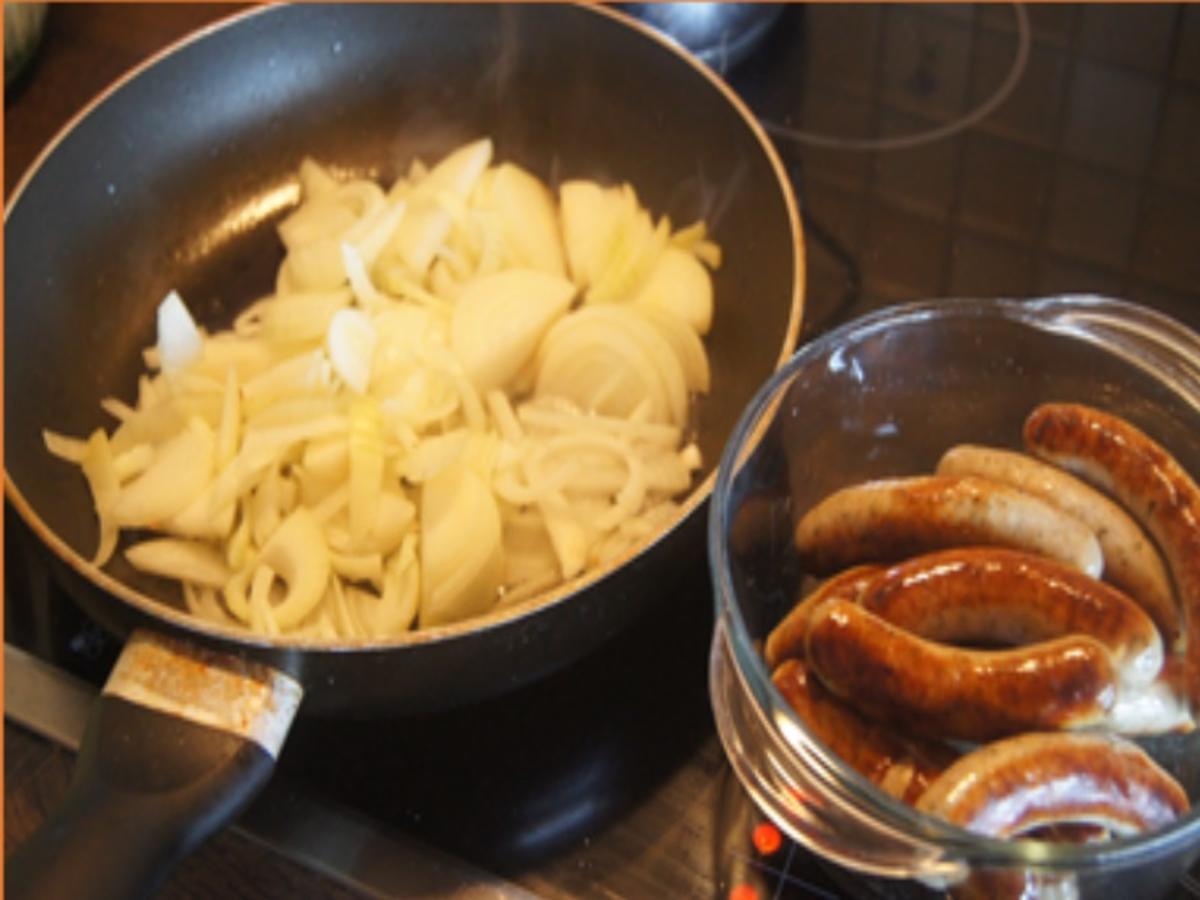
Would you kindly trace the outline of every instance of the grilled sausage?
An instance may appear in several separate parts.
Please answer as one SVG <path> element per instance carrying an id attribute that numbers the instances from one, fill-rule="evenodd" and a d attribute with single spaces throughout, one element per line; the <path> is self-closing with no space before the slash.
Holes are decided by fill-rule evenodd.
<path id="1" fill-rule="evenodd" d="M 1185 685 L 1169 674 L 1172 666 L 1164 666 L 1163 676 L 1150 684 L 1133 688 L 1126 685 L 1119 689 L 1116 701 L 1109 712 L 1108 723 L 1111 730 L 1124 735 L 1141 735 L 1160 734 L 1171 731 L 1182 732 L 1191 731 L 1195 726 Z"/>
<path id="2" fill-rule="evenodd" d="M 854 703 L 864 713 L 917 733 L 950 740 L 985 741 L 1026 731 L 1103 725 L 1116 697 L 1117 676 L 1108 650 L 1092 637 L 1073 635 L 1009 650 L 972 650 L 937 644 L 900 629 L 850 601 L 834 596 L 811 614 L 805 655 L 813 671 L 833 693 Z"/>
<path id="3" fill-rule="evenodd" d="M 1096 734 L 1056 733 L 1029 733 L 988 744 L 964 756 L 946 769 L 917 801 L 917 808 L 974 832 L 1001 838 L 1013 837 L 1052 824 L 1070 822 L 1099 824 L 1121 835 L 1156 830 L 1171 823 L 1188 810 L 1188 797 L 1178 782 L 1135 745 L 1122 739 Z"/>
<path id="4" fill-rule="evenodd" d="M 826 580 L 797 603 L 769 634 L 764 650 L 764 657 L 769 669 L 773 669 L 785 660 L 791 658 L 803 658 L 809 618 L 813 610 L 835 593 L 856 600 L 863 590 L 882 570 L 879 566 L 865 565 L 851 568 Z"/>
<path id="5" fill-rule="evenodd" d="M 954 546 L 992 544 L 1021 549 L 1056 558 L 1094 577 L 1100 577 L 1104 561 L 1095 535 L 1083 523 L 1034 496 L 990 480 L 969 476 L 917 476 L 873 481 L 841 489 L 811 508 L 797 523 L 794 539 L 802 561 L 811 572 L 829 573 L 863 561 L 893 561 L 922 552 Z"/>
<path id="6" fill-rule="evenodd" d="M 1186 629 L 1186 650 L 1189 662 L 1188 691 L 1194 708 L 1200 707 L 1200 488 L 1166 449 L 1133 425 L 1116 416 L 1080 404 L 1046 404 L 1034 409 L 1024 424 L 1024 437 L 1027 447 L 1038 456 L 1067 469 L 1115 496 L 1138 519 L 1162 549 L 1174 582 Z"/>
<path id="7" fill-rule="evenodd" d="M 975 475 L 1010 485 L 1040 498 L 1078 519 L 1091 528 L 1096 535 L 1104 557 L 1104 578 L 1122 590 L 1141 605 L 1155 621 L 1169 646 L 1173 646 L 1182 635 L 1179 611 L 1161 555 L 1140 527 L 1121 507 L 1086 483 L 1055 466 L 1047 464 L 1029 455 L 1009 450 L 964 444 L 952 448 L 943 455 L 937 467 L 938 475 Z"/>
<path id="8" fill-rule="evenodd" d="M 825 689 L 800 659 L 789 659 L 773 671 L 773 682 L 812 734 L 855 770 L 890 794 L 911 804 L 926 790 L 929 785 L 958 755 L 945 744 L 902 736 L 894 728 L 869 720 Z"/>
<path id="9" fill-rule="evenodd" d="M 960 548 L 927 554 L 893 566 L 871 581 L 860 597 L 861 606 L 891 623 L 932 641 L 973 645 L 1022 645 L 1076 633 L 1088 635 L 1100 641 L 1111 653 L 1123 682 L 1141 687 L 1158 677 L 1164 662 L 1163 641 L 1154 623 L 1140 607 L 1117 589 L 1080 573 L 1057 561 L 1020 551 L 979 548 Z"/>

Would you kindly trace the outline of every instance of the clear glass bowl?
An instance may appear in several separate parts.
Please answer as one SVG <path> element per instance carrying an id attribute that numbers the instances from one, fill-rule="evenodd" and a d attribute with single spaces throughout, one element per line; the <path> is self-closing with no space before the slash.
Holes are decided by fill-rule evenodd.
<path id="1" fill-rule="evenodd" d="M 1179 324 L 1143 307 L 1097 297 L 1057 297 L 1034 300 L 939 301 L 887 309 L 844 326 L 806 345 L 759 391 L 724 453 L 710 511 L 708 546 L 716 596 L 717 624 L 711 658 L 710 691 L 719 733 L 736 774 L 759 807 L 801 845 L 861 876 L 859 883 L 894 896 L 920 896 L 948 890 L 957 895 L 1146 898 L 1165 895 L 1200 852 L 1200 809 L 1158 833 L 1087 846 L 987 839 L 928 816 L 888 796 L 837 758 L 809 733 L 773 684 L 761 655 L 764 638 L 794 602 L 804 577 L 791 546 L 792 525 L 803 511 L 838 487 L 880 476 L 929 473 L 947 447 L 965 441 L 1020 448 L 1022 420 L 1037 403 L 1050 400 L 1086 402 L 1124 416 L 1160 440 L 1193 475 L 1200 475 L 1200 337 Z M 1145 740 L 1142 745 L 1179 778 L 1195 804 L 1200 798 L 1200 732 Z"/>

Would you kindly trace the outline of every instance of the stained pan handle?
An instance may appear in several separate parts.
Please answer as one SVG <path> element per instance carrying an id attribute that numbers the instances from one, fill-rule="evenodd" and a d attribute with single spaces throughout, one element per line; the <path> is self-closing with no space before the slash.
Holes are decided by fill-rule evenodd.
<path id="1" fill-rule="evenodd" d="M 88 720 L 74 776 L 66 799 L 32 838 L 5 860 L 5 896 L 11 898 L 122 900 L 150 895 L 166 879 L 176 864 L 244 809 L 267 781 L 302 695 L 298 683 L 276 671 L 143 631 L 131 636 Z"/>

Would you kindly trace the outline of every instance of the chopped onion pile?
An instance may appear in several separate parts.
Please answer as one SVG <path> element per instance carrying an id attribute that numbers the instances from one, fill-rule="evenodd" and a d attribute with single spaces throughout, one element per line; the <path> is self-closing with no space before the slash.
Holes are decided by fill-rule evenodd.
<path id="1" fill-rule="evenodd" d="M 709 365 L 702 339 L 712 322 L 711 268 L 721 261 L 701 222 L 677 231 L 641 206 L 632 188 L 569 180 L 555 195 L 533 175 L 508 162 L 493 164 L 490 139 L 459 148 L 429 170 L 418 161 L 388 189 L 365 179 L 339 181 L 313 160 L 301 165 L 302 202 L 277 228 L 286 251 L 273 294 L 251 305 L 228 331 L 206 334 L 174 291 L 159 305 L 157 344 L 147 350 L 135 406 L 107 397 L 101 404 L 119 423 L 80 440 L 45 431 L 49 452 L 80 466 L 93 495 L 101 535 L 94 563 L 109 561 L 124 530 L 136 536 L 124 555 L 138 569 L 181 582 L 188 607 L 197 616 L 275 636 L 284 634 L 329 639 L 378 637 L 460 621 L 531 597 L 634 549 L 669 521 L 701 462 L 698 449 L 684 438 L 691 397 L 709 390 Z"/>

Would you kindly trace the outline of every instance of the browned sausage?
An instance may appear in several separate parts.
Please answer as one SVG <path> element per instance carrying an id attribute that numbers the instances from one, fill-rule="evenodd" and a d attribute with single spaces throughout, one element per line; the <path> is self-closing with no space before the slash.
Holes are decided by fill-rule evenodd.
<path id="1" fill-rule="evenodd" d="M 1035 409 L 1026 420 L 1023 433 L 1027 447 L 1038 456 L 1062 466 L 1112 494 L 1131 511 L 1161 547 L 1173 578 L 1186 629 L 1186 650 L 1189 662 L 1188 689 L 1194 707 L 1200 706 L 1200 487 L 1165 448 L 1126 420 L 1093 408 L 1077 404 L 1045 404 Z"/>
<path id="2" fill-rule="evenodd" d="M 997 482 L 971 476 L 918 476 L 877 480 L 836 491 L 808 511 L 795 526 L 795 542 L 803 563 L 812 573 L 830 573 L 859 562 L 889 562 L 927 551 L 954 546 L 990 544 L 1027 550 L 1060 560 L 1098 578 L 1101 573 L 1104 559 L 1094 533 L 1081 522 L 1036 497 Z"/>
<path id="3" fill-rule="evenodd" d="M 765 644 L 764 657 L 769 669 L 773 669 L 787 658 L 803 658 L 809 617 L 814 609 L 835 593 L 850 599 L 857 599 L 861 592 L 882 570 L 879 566 L 865 565 L 851 568 L 828 579 L 818 586 L 793 607 L 771 632 Z"/>
<path id="4" fill-rule="evenodd" d="M 1009 450 L 964 444 L 952 448 L 943 455 L 937 467 L 938 474 L 979 476 L 993 479 L 1034 495 L 1075 517 L 1091 528 L 1096 535 L 1104 557 L 1104 578 L 1122 590 L 1144 608 L 1159 626 L 1168 645 L 1173 647 L 1182 635 L 1179 611 L 1161 555 L 1147 535 L 1123 509 L 1096 489 L 1060 468 L 1041 461 L 1027 454 Z"/>
<path id="5" fill-rule="evenodd" d="M 972 645 L 1022 645 L 1075 633 L 1093 636 L 1110 650 L 1123 682 L 1143 687 L 1158 676 L 1164 663 L 1163 641 L 1154 623 L 1140 607 L 1120 591 L 1049 558 L 1002 548 L 958 548 L 924 555 L 893 566 L 871 581 L 858 599 L 863 607 L 899 627 L 933 641 Z"/>
<path id="6" fill-rule="evenodd" d="M 1097 734 L 1061 733 L 1029 733 L 988 744 L 960 758 L 940 775 L 916 803 L 918 809 L 975 832 L 1005 839 L 1056 823 L 1076 822 L 1102 825 L 1121 835 L 1153 831 L 1170 824 L 1189 809 L 1188 797 L 1179 783 L 1137 746 L 1123 739 Z"/>
<path id="7" fill-rule="evenodd" d="M 915 739 L 900 735 L 893 726 L 873 722 L 830 693 L 811 675 L 801 660 L 789 659 L 773 671 L 773 682 L 813 735 L 855 770 L 890 794 L 911 804 L 926 790 L 929 784 L 959 755 L 947 746 L 933 741 Z"/>
<path id="8" fill-rule="evenodd" d="M 813 613 L 809 625 L 806 657 L 813 671 L 832 692 L 856 705 L 862 712 L 914 732 L 945 739 L 983 741 L 1031 730 L 1082 727 L 1103 724 L 1116 696 L 1117 676 L 1108 650 L 1093 638 L 1074 635 L 1010 650 L 971 650 L 934 643 L 898 628 L 852 602 L 834 596 Z"/>
<path id="9" fill-rule="evenodd" d="M 1111 730 L 1124 735 L 1147 734 L 1159 734 L 1171 731 L 1184 732 L 1193 730 L 1195 726 L 1185 685 L 1177 677 L 1173 677 L 1171 661 L 1181 659 L 1172 656 L 1164 667 L 1162 676 L 1149 685 L 1134 687 L 1124 685 L 1119 689 L 1117 699 L 1109 713 L 1108 724 Z"/>

